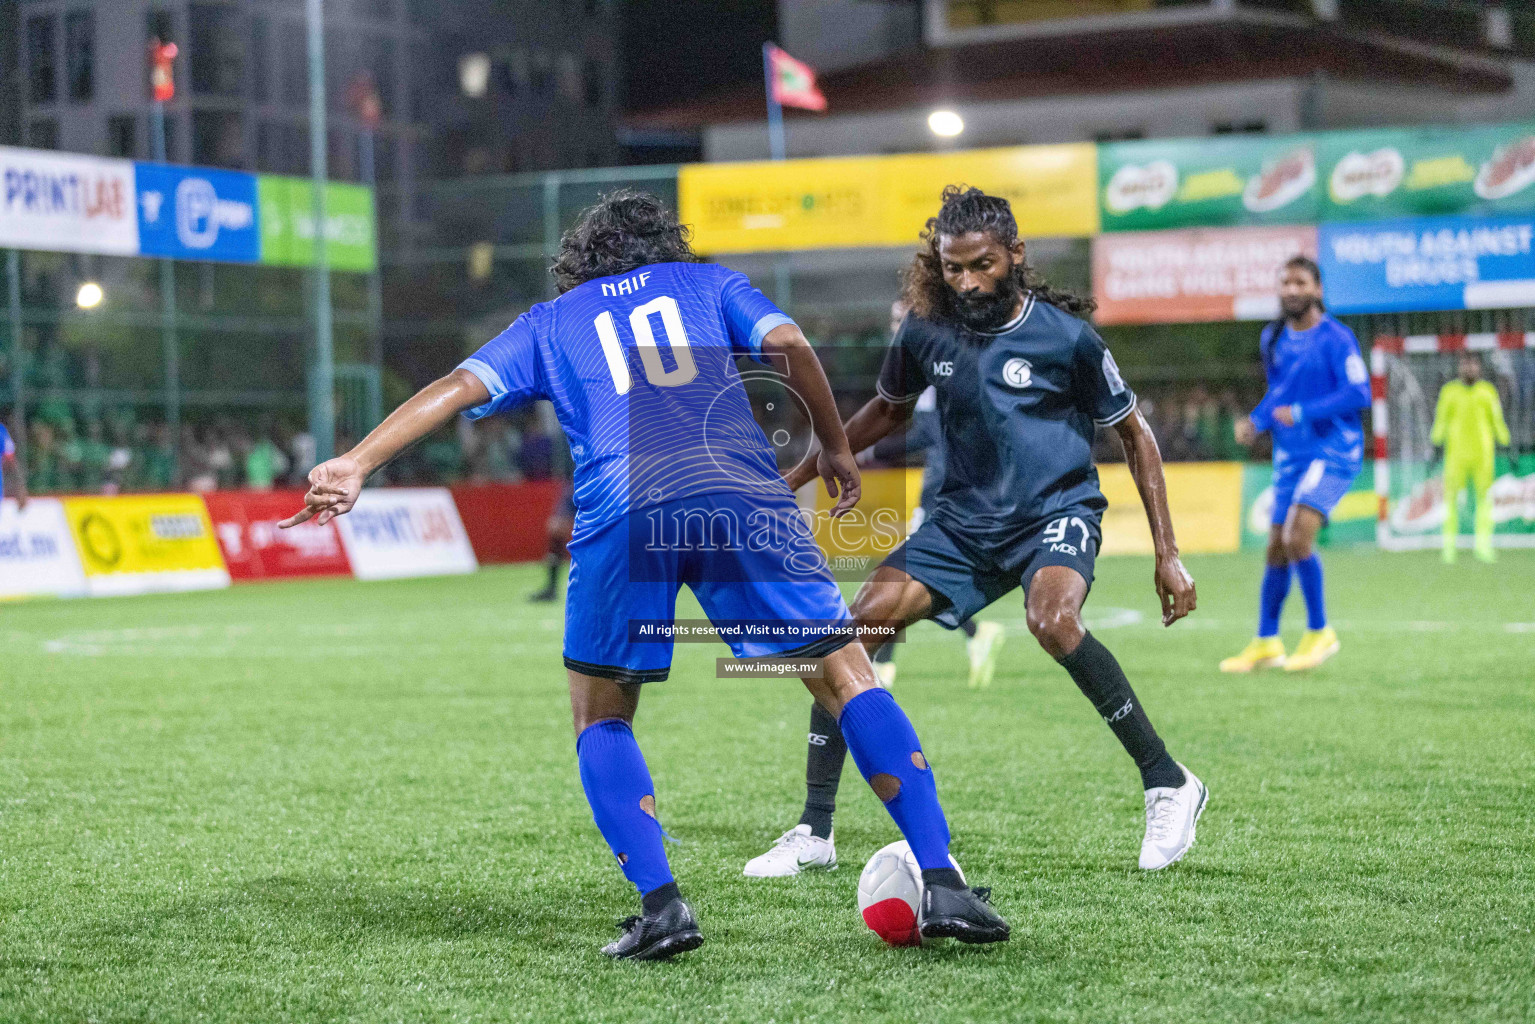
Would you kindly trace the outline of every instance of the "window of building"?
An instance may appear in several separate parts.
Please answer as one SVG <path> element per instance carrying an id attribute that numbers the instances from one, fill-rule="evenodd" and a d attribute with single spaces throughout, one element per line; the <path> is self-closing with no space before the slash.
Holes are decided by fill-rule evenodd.
<path id="1" fill-rule="evenodd" d="M 284 20 L 279 23 L 277 60 L 281 87 L 282 101 L 285 105 L 299 107 L 307 106 L 309 96 L 307 54 L 307 39 L 305 25 L 301 20 Z"/>
<path id="2" fill-rule="evenodd" d="M 604 105 L 605 91 L 601 64 L 594 60 L 588 59 L 584 62 L 583 71 L 583 92 L 586 105 L 592 107 L 600 107 Z"/>
<path id="3" fill-rule="evenodd" d="M 136 159 L 139 155 L 137 144 L 137 118 L 130 114 L 110 116 L 107 120 L 108 156 Z"/>
<path id="4" fill-rule="evenodd" d="M 243 167 L 245 162 L 243 129 L 239 113 L 227 111 L 197 110 L 192 114 L 192 163 L 220 167 Z"/>
<path id="5" fill-rule="evenodd" d="M 575 55 L 568 53 L 561 53 L 558 59 L 558 76 L 560 92 L 565 99 L 572 103 L 580 103 L 583 96 L 583 79 L 580 61 Z"/>
<path id="6" fill-rule="evenodd" d="M 1262 120 L 1250 120 L 1248 121 L 1235 121 L 1219 122 L 1212 125 L 1211 133 L 1217 135 L 1246 134 L 1263 134 L 1268 132 L 1268 124 Z"/>
<path id="7" fill-rule="evenodd" d="M 599 0 L 584 0 L 584 13 L 588 16 L 595 16 L 599 14 L 601 5 Z"/>
<path id="8" fill-rule="evenodd" d="M 396 9 L 396 0 L 357 0 L 357 12 L 360 17 L 377 21 L 386 21 L 391 20 L 395 17 Z"/>
<path id="9" fill-rule="evenodd" d="M 146 44 L 149 40 L 158 39 L 162 42 L 175 42 L 176 38 L 172 12 L 161 10 L 149 11 L 146 17 Z"/>
<path id="10" fill-rule="evenodd" d="M 28 18 L 26 31 L 29 93 L 30 102 L 36 104 L 53 102 L 57 97 L 56 74 L 57 70 L 56 35 L 56 18 L 50 14 Z"/>
<path id="11" fill-rule="evenodd" d="M 394 38 L 387 36 L 371 36 L 360 41 L 359 66 L 370 74 L 381 103 L 383 117 L 388 118 L 394 117 L 397 96 L 395 87 L 396 43 Z"/>
<path id="12" fill-rule="evenodd" d="M 40 149 L 55 150 L 59 148 L 59 126 L 57 120 L 50 118 L 40 118 L 32 121 L 28 124 L 27 139 L 28 145 L 32 148 Z"/>
<path id="13" fill-rule="evenodd" d="M 240 31 L 238 10 L 221 4 L 193 3 L 188 8 L 188 38 L 191 88 L 194 93 L 207 95 L 238 96 L 241 90 L 245 60 L 245 41 Z"/>
<path id="14" fill-rule="evenodd" d="M 65 63 L 68 97 L 72 102 L 89 102 L 94 96 L 94 11 L 72 11 L 65 17 Z"/>
<path id="15" fill-rule="evenodd" d="M 271 33 L 271 24 L 268 18 L 260 14 L 252 16 L 250 42 L 251 86 L 251 95 L 254 102 L 267 104 L 271 100 L 270 77 Z"/>
<path id="16" fill-rule="evenodd" d="M 257 125 L 256 149 L 257 169 L 270 173 L 302 176 L 309 173 L 309 145 L 306 125 L 298 123 L 267 121 Z"/>

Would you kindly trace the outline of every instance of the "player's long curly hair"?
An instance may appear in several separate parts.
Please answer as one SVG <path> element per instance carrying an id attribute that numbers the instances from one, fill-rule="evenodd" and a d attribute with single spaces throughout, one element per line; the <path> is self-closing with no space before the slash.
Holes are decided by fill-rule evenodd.
<path id="1" fill-rule="evenodd" d="M 700 262 L 690 245 L 691 232 L 659 198 L 627 188 L 601 195 L 598 202 L 582 212 L 577 222 L 561 238 L 560 251 L 549 266 L 561 294 L 592 279 L 620 274 L 651 264 L 673 262 Z"/>
<path id="2" fill-rule="evenodd" d="M 951 184 L 943 189 L 941 210 L 937 216 L 929 219 L 920 237 L 924 244 L 902 275 L 902 299 L 916 315 L 932 320 L 955 321 L 955 294 L 944 280 L 939 252 L 940 235 L 952 236 L 975 232 L 986 232 L 1002 245 L 1010 248 L 1019 238 L 1018 228 L 1008 200 L 988 194 L 977 188 Z M 1022 291 L 1031 292 L 1039 299 L 1078 317 L 1088 317 L 1097 307 L 1093 300 L 1050 286 L 1024 259 L 1014 265 L 1015 280 Z"/>

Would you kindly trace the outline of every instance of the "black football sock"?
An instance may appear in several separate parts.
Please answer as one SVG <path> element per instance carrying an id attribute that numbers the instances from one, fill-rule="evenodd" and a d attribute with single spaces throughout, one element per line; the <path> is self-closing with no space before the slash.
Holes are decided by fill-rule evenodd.
<path id="1" fill-rule="evenodd" d="M 893 660 L 895 642 L 892 640 L 884 643 L 875 651 L 871 660 L 876 664 L 887 663 Z"/>
<path id="2" fill-rule="evenodd" d="M 973 618 L 967 618 L 958 627 L 968 638 L 972 639 L 976 636 L 977 630 L 977 625 Z"/>
<path id="3" fill-rule="evenodd" d="M 952 868 L 939 868 L 937 869 L 926 869 L 921 872 L 923 883 L 927 886 L 935 886 L 958 890 L 964 890 L 966 886 L 958 871 Z"/>
<path id="4" fill-rule="evenodd" d="M 830 838 L 838 787 L 847 753 L 847 747 L 835 718 L 817 703 L 813 703 L 810 721 L 807 761 L 807 796 L 800 824 L 809 825 L 813 835 L 822 838 Z"/>
<path id="5" fill-rule="evenodd" d="M 548 554 L 545 559 L 545 564 L 547 575 L 546 590 L 553 592 L 556 588 L 560 562 L 559 557 L 553 554 Z"/>
<path id="6" fill-rule="evenodd" d="M 1155 731 L 1115 657 L 1090 633 L 1086 633 L 1079 647 L 1060 662 L 1114 733 L 1140 770 L 1144 788 L 1182 786 L 1185 780 L 1185 774 L 1168 753 L 1164 743 Z"/>
<path id="7" fill-rule="evenodd" d="M 670 881 L 642 895 L 642 910 L 645 915 L 654 915 L 666 907 L 671 901 L 680 897 L 680 891 L 675 881 Z"/>

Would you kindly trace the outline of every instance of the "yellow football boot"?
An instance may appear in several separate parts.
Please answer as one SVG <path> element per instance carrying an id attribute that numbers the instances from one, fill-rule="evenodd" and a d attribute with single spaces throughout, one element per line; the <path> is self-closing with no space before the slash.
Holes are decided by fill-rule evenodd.
<path id="1" fill-rule="evenodd" d="M 1220 664 L 1220 671 L 1227 673 L 1249 673 L 1258 669 L 1282 667 L 1286 664 L 1286 654 L 1282 639 L 1276 637 L 1255 637 L 1238 655 L 1224 659 Z"/>
<path id="2" fill-rule="evenodd" d="M 1307 630 L 1294 653 L 1287 658 L 1284 666 L 1287 671 L 1303 671 L 1318 667 L 1340 651 L 1341 645 L 1333 628 L 1329 626 L 1321 630 Z"/>

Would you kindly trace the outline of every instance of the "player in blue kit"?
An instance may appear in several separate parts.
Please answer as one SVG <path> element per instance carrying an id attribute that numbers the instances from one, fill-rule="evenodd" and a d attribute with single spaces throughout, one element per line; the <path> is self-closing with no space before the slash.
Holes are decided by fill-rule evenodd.
<path id="1" fill-rule="evenodd" d="M 1009 926 L 961 877 L 948 856 L 949 834 L 928 761 L 906 716 L 876 680 L 863 646 L 852 641 L 849 611 L 752 415 L 735 358 L 779 359 L 808 410 L 824 452 L 825 480 L 840 515 L 859 500 L 860 477 L 820 363 L 799 329 L 740 274 L 696 259 L 686 231 L 654 197 L 627 191 L 606 196 L 565 235 L 554 267 L 561 297 L 535 306 L 456 369 L 405 403 L 353 450 L 312 470 L 305 508 L 283 525 L 315 517 L 321 524 L 351 509 L 369 473 L 462 411 L 475 418 L 547 398 L 571 444 L 576 512 L 568 585 L 564 644 L 581 779 L 593 816 L 624 874 L 641 893 L 642 913 L 622 922 L 622 936 L 602 950 L 614 958 L 661 959 L 699 946 L 703 938 L 668 866 L 651 778 L 631 728 L 642 684 L 666 679 L 671 663 L 670 627 L 680 585 L 687 584 L 714 624 L 772 623 L 775 633 L 729 642 L 736 657 L 819 658 L 822 675 L 803 678 L 818 704 L 837 719 L 857 764 L 912 847 L 925 881 L 922 933 L 976 943 L 1006 940 Z"/>
<path id="2" fill-rule="evenodd" d="M 28 500 L 25 476 L 17 456 L 14 441 L 4 425 L 0 422 L 0 500 L 6 495 L 5 479 L 8 474 L 14 480 L 11 492 L 17 503 L 18 511 L 24 510 Z"/>
<path id="3" fill-rule="evenodd" d="M 1274 503 L 1261 593 L 1258 634 L 1241 653 L 1220 662 L 1222 672 L 1248 672 L 1273 666 L 1296 672 L 1318 666 L 1340 651 L 1340 640 L 1326 618 L 1322 564 L 1314 549 L 1316 536 L 1335 506 L 1349 490 L 1362 465 L 1364 441 L 1360 414 L 1371 402 L 1369 375 L 1353 332 L 1323 310 L 1320 269 L 1308 257 L 1294 257 L 1283 268 L 1280 291 L 1283 319 L 1265 328 L 1260 337 L 1260 350 L 1268 385 L 1267 393 L 1249 418 L 1237 422 L 1237 440 L 1247 445 L 1259 431 L 1272 431 Z M 1295 652 L 1287 657 L 1278 632 L 1281 614 L 1293 575 L 1298 578 L 1307 609 L 1307 628 Z"/>
<path id="4" fill-rule="evenodd" d="M 1008 200 L 950 185 L 905 276 L 904 296 L 911 308 L 887 351 L 875 397 L 845 424 L 852 447 L 857 451 L 906 426 L 924 389 L 935 388 L 944 461 L 944 478 L 921 526 L 863 583 L 852 608 L 867 645 L 878 641 L 873 626 L 904 628 L 927 617 L 949 630 L 1014 590 L 1024 590 L 1028 626 L 1042 648 L 1066 670 L 1134 761 L 1143 787 L 1146 826 L 1138 864 L 1157 871 L 1181 859 L 1192 845 L 1208 792 L 1201 781 L 1172 758 L 1113 654 L 1082 625 L 1081 610 L 1091 588 L 1105 507 L 1090 449 L 1098 426 L 1117 431 L 1148 517 L 1156 555 L 1154 580 L 1165 626 L 1175 623 L 1197 606 L 1196 588 L 1178 556 L 1158 446 L 1103 341 L 1076 313 L 1090 312 L 1091 304 L 1050 288 L 1034 277 Z M 800 822 L 744 869 L 751 878 L 794 874 L 804 867 L 835 867 L 831 812 L 846 755 L 834 721 L 813 707 L 807 761 L 807 799 Z M 785 477 L 796 488 L 814 478 L 817 463 L 813 452 Z"/>

